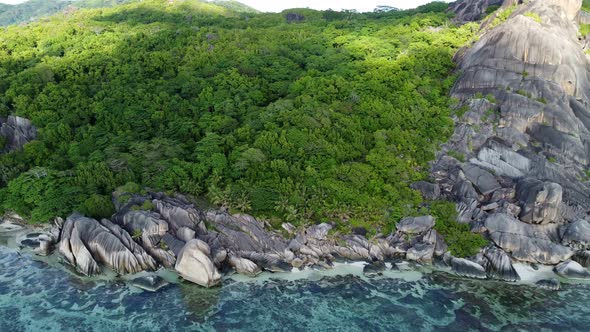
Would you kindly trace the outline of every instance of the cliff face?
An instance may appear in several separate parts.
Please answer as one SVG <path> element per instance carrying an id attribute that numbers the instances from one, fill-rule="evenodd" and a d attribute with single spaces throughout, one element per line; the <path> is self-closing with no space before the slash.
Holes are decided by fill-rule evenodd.
<path id="1" fill-rule="evenodd" d="M 461 74 L 451 94 L 460 101 L 460 109 L 466 112 L 457 118 L 456 129 L 450 141 L 444 146 L 433 166 L 433 175 L 443 195 L 458 202 L 461 221 L 471 223 L 473 229 L 488 233 L 495 244 L 520 260 L 554 264 L 576 254 L 563 241 L 562 234 L 571 223 L 590 218 L 590 64 L 579 39 L 576 21 L 582 0 L 532 0 L 518 6 L 514 0 L 506 0 L 499 12 L 505 10 L 513 12 L 506 21 L 491 29 L 490 19 L 482 26 L 485 32 L 471 47 L 459 53 L 456 59 Z M 540 256 L 532 254 L 533 250 L 542 251 Z M 488 1 L 478 1 L 487 6 Z"/>

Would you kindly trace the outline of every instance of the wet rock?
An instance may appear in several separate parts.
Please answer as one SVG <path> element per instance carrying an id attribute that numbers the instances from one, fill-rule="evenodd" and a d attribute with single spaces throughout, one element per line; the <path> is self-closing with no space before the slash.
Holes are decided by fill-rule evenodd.
<path id="1" fill-rule="evenodd" d="M 485 269 L 488 276 L 492 278 L 512 282 L 520 280 L 520 277 L 514 268 L 511 260 L 504 250 L 498 248 L 492 247 L 487 247 L 483 253 L 483 260 Z"/>
<path id="2" fill-rule="evenodd" d="M 448 247 L 444 240 L 444 239 L 436 230 L 432 229 L 427 232 L 424 235 L 421 240 L 423 242 L 427 243 L 431 243 L 435 245 L 434 254 L 436 256 L 441 256 L 445 254 L 448 250 Z"/>
<path id="3" fill-rule="evenodd" d="M 562 238 L 562 242 L 567 245 L 581 249 L 586 249 L 590 248 L 590 223 L 585 220 L 579 220 L 562 227 L 563 231 Z"/>
<path id="4" fill-rule="evenodd" d="M 583 279 L 590 278 L 590 272 L 578 263 L 574 261 L 569 260 L 559 264 L 555 266 L 554 271 L 559 275 L 565 278 L 576 279 Z"/>
<path id="5" fill-rule="evenodd" d="M 386 267 L 385 263 L 381 262 L 373 262 L 368 264 L 363 267 L 363 273 L 365 276 L 370 278 L 382 275 L 386 268 Z"/>
<path id="6" fill-rule="evenodd" d="M 6 232 L 6 233 L 10 232 L 14 232 L 22 230 L 23 228 L 22 226 L 12 222 L 6 219 L 4 220 L 0 219 L 0 232 Z"/>
<path id="7" fill-rule="evenodd" d="M 221 277 L 217 269 L 209 257 L 210 253 L 210 249 L 206 242 L 196 239 L 187 242 L 180 252 L 177 258 L 175 269 L 184 279 L 205 287 L 211 287 L 219 284 Z"/>
<path id="8" fill-rule="evenodd" d="M 122 274 L 135 273 L 146 270 L 153 270 L 157 267 L 155 261 L 138 245 L 132 239 L 123 229 L 107 220 L 101 222 L 74 214 L 67 218 L 61 233 L 61 239 L 59 245 L 59 250 L 69 263 L 75 266 L 77 270 L 86 275 L 92 275 L 100 273 L 100 264 L 103 264 Z"/>
<path id="9" fill-rule="evenodd" d="M 435 222 L 433 216 L 423 216 L 419 217 L 410 217 L 402 219 L 401 221 L 397 223 L 396 228 L 399 231 L 410 234 L 417 234 L 425 232 L 429 230 L 434 226 Z"/>
<path id="10" fill-rule="evenodd" d="M 545 183 L 535 179 L 529 178 L 520 181 L 516 188 L 516 196 L 519 201 L 521 208 L 521 212 L 519 216 L 522 221 L 534 224 L 544 224 L 559 221 L 560 217 L 559 211 L 559 207 L 562 201 L 562 188 L 559 184 L 553 183 Z"/>
<path id="11" fill-rule="evenodd" d="M 579 250 L 572 256 L 572 260 L 576 261 L 577 262 L 581 265 L 586 268 L 590 268 L 590 251 L 588 250 Z"/>
<path id="12" fill-rule="evenodd" d="M 261 273 L 262 271 L 260 267 L 252 261 L 245 258 L 239 257 L 230 254 L 229 259 L 229 263 L 234 269 L 237 273 L 253 277 Z"/>
<path id="13" fill-rule="evenodd" d="M 455 273 L 461 276 L 472 278 L 482 279 L 486 279 L 487 275 L 485 269 L 480 265 L 467 259 L 451 257 L 450 261 L 450 265 L 454 273 Z"/>
<path id="14" fill-rule="evenodd" d="M 540 280 L 535 283 L 536 286 L 542 289 L 551 290 L 555 291 L 560 289 L 560 283 L 558 279 L 557 278 L 554 278 L 550 279 L 544 279 Z"/>
<path id="15" fill-rule="evenodd" d="M 435 248 L 435 244 L 429 243 L 425 243 L 421 242 L 416 244 L 407 251 L 406 256 L 408 260 L 420 262 L 425 263 L 432 263 Z"/>
<path id="16" fill-rule="evenodd" d="M 24 247 L 27 247 L 31 249 L 35 249 L 39 247 L 40 243 L 38 239 L 34 239 L 26 238 L 21 241 L 20 240 L 20 245 Z"/>
<path id="17" fill-rule="evenodd" d="M 251 260 L 253 262 L 262 269 L 266 271 L 273 272 L 288 272 L 292 270 L 292 266 L 282 258 L 290 255 L 286 254 L 282 255 L 277 254 L 265 253 L 249 252 L 251 253 L 241 253 L 241 257 Z M 285 251 L 288 252 L 288 250 Z"/>
<path id="18" fill-rule="evenodd" d="M 151 275 L 142 276 L 132 279 L 130 283 L 134 286 L 144 290 L 152 292 L 156 292 L 162 288 L 170 284 L 168 282 L 159 276 L 153 274 L 149 274 Z"/>

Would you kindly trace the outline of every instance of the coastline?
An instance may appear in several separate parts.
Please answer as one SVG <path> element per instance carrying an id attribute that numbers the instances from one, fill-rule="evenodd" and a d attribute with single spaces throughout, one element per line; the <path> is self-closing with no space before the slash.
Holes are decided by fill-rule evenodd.
<path id="1" fill-rule="evenodd" d="M 534 284 L 542 280 L 558 279 L 560 284 L 590 284 L 590 279 L 575 279 L 560 277 L 554 270 L 554 266 L 548 265 L 533 265 L 517 262 L 512 265 L 520 277 L 518 281 L 507 281 L 490 278 L 471 278 L 454 272 L 452 268 L 439 261 L 429 264 L 419 263 L 407 260 L 399 260 L 395 263 L 385 261 L 385 269 L 377 274 L 367 276 L 364 272 L 364 268 L 371 264 L 365 261 L 359 261 L 333 262 L 331 267 L 327 268 L 308 267 L 298 268 L 293 267 L 291 271 L 277 272 L 263 271 L 255 276 L 244 275 L 230 270 L 222 274 L 221 284 L 228 280 L 246 283 L 261 283 L 272 280 L 291 281 L 304 280 L 317 281 L 323 278 L 351 275 L 365 280 L 378 279 L 401 279 L 408 282 L 417 281 L 421 279 L 426 275 L 434 273 L 445 273 L 460 280 L 479 280 L 485 282 L 495 282 L 540 288 Z M 133 288 L 140 290 L 143 289 L 133 284 L 134 279 L 152 276 L 160 277 L 167 283 L 172 284 L 191 283 L 183 280 L 180 274 L 172 269 L 161 267 L 154 271 L 143 271 L 131 274 L 121 275 L 108 268 L 104 268 L 101 274 L 86 276 L 77 272 L 73 266 L 69 265 L 59 253 L 54 252 L 46 256 L 40 255 L 32 249 L 18 245 L 19 239 L 28 233 L 42 231 L 47 228 L 42 226 L 20 225 L 22 229 L 7 232 L 0 227 L 0 246 L 13 250 L 21 256 L 28 255 L 32 260 L 42 262 L 50 267 L 59 269 L 84 282 L 107 282 L 120 281 Z"/>

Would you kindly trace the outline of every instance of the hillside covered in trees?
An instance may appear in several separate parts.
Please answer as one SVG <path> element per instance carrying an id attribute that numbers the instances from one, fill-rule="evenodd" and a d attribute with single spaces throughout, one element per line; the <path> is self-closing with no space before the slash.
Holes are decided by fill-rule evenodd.
<path id="1" fill-rule="evenodd" d="M 457 27 L 451 23 L 446 3 L 435 2 L 413 10 L 361 14 L 357 13 L 295 9 L 276 14 L 258 14 L 200 1 L 145 0 L 112 7 L 63 13 L 26 26 L 6 28 L 0 35 L 0 118 L 14 114 L 31 120 L 39 130 L 38 138 L 24 146 L 24 150 L 0 154 L 0 201 L 4 210 L 13 211 L 32 221 L 41 222 L 76 211 L 98 218 L 112 215 L 111 193 L 117 189 L 136 192 L 143 188 L 182 193 L 205 198 L 211 203 L 278 222 L 286 220 L 296 225 L 335 220 L 342 231 L 362 226 L 373 232 L 388 232 L 402 216 L 415 215 L 425 208 L 420 194 L 409 185 L 426 177 L 437 146 L 453 133 L 452 101 L 448 96 L 454 81 L 452 55 L 474 37 L 477 27 L 473 23 Z M 454 223 L 452 204 L 431 204 L 433 214 Z"/>

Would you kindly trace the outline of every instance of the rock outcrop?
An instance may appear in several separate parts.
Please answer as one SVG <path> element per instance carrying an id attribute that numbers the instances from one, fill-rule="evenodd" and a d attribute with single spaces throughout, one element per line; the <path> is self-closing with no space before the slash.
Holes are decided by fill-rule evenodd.
<path id="1" fill-rule="evenodd" d="M 0 146 L 0 153 L 18 150 L 20 149 L 28 142 L 35 139 L 37 135 L 37 129 L 32 124 L 30 120 L 16 116 L 9 116 L 6 118 L 0 118 L 0 138 L 4 138 L 4 142 L 3 146 Z"/>
<path id="2" fill-rule="evenodd" d="M 451 95 L 459 100 L 458 108 L 467 110 L 460 118 L 456 117 L 456 129 L 449 142 L 445 143 L 432 166 L 433 183 L 440 189 L 418 184 L 414 187 L 428 193 L 440 192 L 440 197 L 457 202 L 460 223 L 470 223 L 472 231 L 481 233 L 492 241 L 497 248 L 483 252 L 478 263 L 485 267 L 488 276 L 505 280 L 519 280 L 510 260 L 554 265 L 572 259 L 585 263 L 590 236 L 586 220 L 590 220 L 590 178 L 587 173 L 590 165 L 590 64 L 578 37 L 577 21 L 584 21 L 584 15 L 578 15 L 582 0 L 517 1 L 505 0 L 500 9 L 482 24 L 480 39 L 456 54 L 459 76 Z M 459 22 L 479 20 L 492 1 L 480 0 L 460 0 L 450 6 Z M 508 17 L 504 23 L 499 16 Z"/>
<path id="3" fill-rule="evenodd" d="M 557 265 L 554 269 L 557 274 L 565 278 L 576 279 L 585 279 L 590 278 L 590 271 L 589 271 L 578 263 L 574 261 L 567 261 Z"/>
<path id="4" fill-rule="evenodd" d="M 129 234 L 118 226 L 105 219 L 99 221 L 73 213 L 65 222 L 61 231 L 61 239 L 59 245 L 59 250 L 69 263 L 76 267 L 78 271 L 86 275 L 93 275 L 101 272 L 101 265 L 105 265 L 118 273 L 124 274 L 156 269 L 156 262 L 133 240 Z"/>
<path id="5" fill-rule="evenodd" d="M 210 253 L 209 246 L 203 241 L 197 239 L 193 239 L 186 243 L 182 250 L 180 252 L 176 261 L 175 270 L 185 279 L 205 287 L 211 287 L 220 283 L 221 276 L 217 269 L 209 257 Z"/>
<path id="6" fill-rule="evenodd" d="M 448 10 L 455 14 L 454 20 L 457 22 L 462 23 L 481 20 L 486 15 L 487 9 L 491 6 L 501 6 L 504 0 L 458 0 L 450 5 Z"/>
<path id="7" fill-rule="evenodd" d="M 481 265 L 467 259 L 459 258 L 452 257 L 450 260 L 450 264 L 453 271 L 457 274 L 461 276 L 472 278 L 483 279 L 488 278 L 485 269 Z"/>

